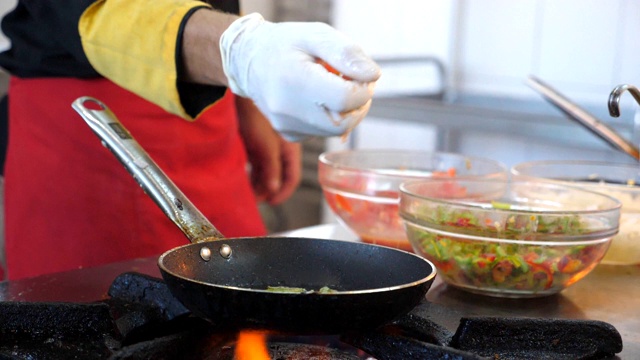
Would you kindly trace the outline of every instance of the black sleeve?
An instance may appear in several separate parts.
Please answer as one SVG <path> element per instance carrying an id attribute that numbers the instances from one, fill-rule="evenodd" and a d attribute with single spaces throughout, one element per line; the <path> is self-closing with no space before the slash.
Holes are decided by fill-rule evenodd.
<path id="1" fill-rule="evenodd" d="M 2 19 L 1 26 L 3 33 L 11 40 L 11 49 L 0 53 L 0 66 L 10 73 L 22 77 L 74 77 L 87 78 L 99 76 L 89 62 L 83 50 L 78 29 L 78 23 L 83 12 L 97 0 L 18 0 L 17 6 Z M 213 7 L 222 11 L 239 14 L 239 0 L 207 0 Z M 153 0 L 149 0 L 149 4 L 153 7 Z"/>
<path id="2" fill-rule="evenodd" d="M 12 45 L 10 49 L 0 54 L 0 66 L 15 75 L 23 77 L 60 76 L 85 77 L 95 77 L 99 75 L 90 65 L 83 51 L 78 30 L 78 20 L 86 8 L 96 0 L 19 0 L 15 9 L 8 13 L 3 19 L 1 24 L 3 33 L 10 39 Z"/>
<path id="3" fill-rule="evenodd" d="M 221 11 L 238 15 L 240 12 L 239 4 L 239 0 L 202 0 L 212 6 L 212 7 Z"/>

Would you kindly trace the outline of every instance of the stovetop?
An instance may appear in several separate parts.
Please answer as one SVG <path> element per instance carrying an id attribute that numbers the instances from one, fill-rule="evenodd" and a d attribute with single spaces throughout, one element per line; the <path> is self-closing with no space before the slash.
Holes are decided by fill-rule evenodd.
<path id="1" fill-rule="evenodd" d="M 602 321 L 612 325 L 622 335 L 623 349 L 612 359 L 640 359 L 640 319 L 637 315 L 640 301 L 640 266 L 620 266 L 600 265 L 584 279 L 557 295 L 535 299 L 502 299 L 471 294 L 445 285 L 437 278 L 426 296 L 429 303 L 459 314 L 458 321 L 462 317 L 482 316 L 487 317 L 520 317 L 550 319 L 569 319 Z M 127 272 L 137 272 L 159 278 L 160 274 L 157 265 L 157 256 L 106 265 L 94 268 L 77 270 L 27 279 L 0 283 L 0 300 L 12 302 L 55 302 L 92 303 L 110 298 L 108 291 L 112 282 L 120 275 Z M 450 332 L 455 332 L 459 324 L 455 316 L 436 321 Z"/>
<path id="2" fill-rule="evenodd" d="M 216 324 L 192 315 L 172 294 L 161 279 L 135 272 L 129 272 L 118 275 L 109 287 L 108 298 L 91 303 L 49 302 L 0 302 L 0 358 L 25 359 L 74 358 L 85 359 L 233 359 L 238 336 L 237 332 L 226 330 L 225 324 Z M 603 321 L 512 317 L 466 316 L 452 309 L 425 300 L 409 313 L 382 327 L 329 335 L 309 334 L 303 335 L 270 333 L 266 338 L 271 359 L 364 359 L 372 357 L 381 360 L 417 358 L 434 359 L 608 359 L 622 350 L 622 339 L 615 327 Z"/>

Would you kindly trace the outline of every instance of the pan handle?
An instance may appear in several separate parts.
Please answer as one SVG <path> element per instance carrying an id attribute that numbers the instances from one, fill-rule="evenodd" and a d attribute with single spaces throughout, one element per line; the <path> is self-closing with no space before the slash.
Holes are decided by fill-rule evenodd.
<path id="1" fill-rule="evenodd" d="M 156 203 L 162 210 L 182 231 L 192 243 L 225 238 L 209 221 L 187 198 L 149 156 L 107 106 L 97 99 L 90 97 L 80 97 L 73 102 L 72 106 L 83 118 L 98 137 L 102 140 L 102 144 L 110 150 L 126 168 L 142 188 Z"/>

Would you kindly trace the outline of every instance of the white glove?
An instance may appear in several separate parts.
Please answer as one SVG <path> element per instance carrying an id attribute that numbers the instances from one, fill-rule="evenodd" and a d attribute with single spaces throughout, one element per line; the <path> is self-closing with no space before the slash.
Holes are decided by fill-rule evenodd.
<path id="1" fill-rule="evenodd" d="M 327 24 L 319 23 L 298 23 L 294 22 L 274 23 L 266 21 L 258 14 L 250 14 L 236 20 L 223 34 L 220 41 L 223 68 L 231 89 L 236 95 L 251 98 L 272 124 L 287 140 L 298 141 L 310 136 L 333 136 L 343 134 L 356 126 L 369 110 L 375 82 L 380 77 L 380 69 L 358 46 Z M 349 80 L 330 72 L 318 63 L 318 59 L 324 60 Z"/>

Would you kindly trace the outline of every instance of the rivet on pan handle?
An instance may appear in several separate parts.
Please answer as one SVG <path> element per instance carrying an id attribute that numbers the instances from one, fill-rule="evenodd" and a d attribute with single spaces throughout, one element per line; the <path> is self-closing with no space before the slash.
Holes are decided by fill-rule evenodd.
<path id="1" fill-rule="evenodd" d="M 183 232 L 191 242 L 196 242 L 223 239 L 224 237 L 208 220 L 186 197 L 149 156 L 105 104 L 98 100 L 90 97 L 81 97 L 73 102 L 72 106 L 82 117 L 101 140 L 104 146 L 112 152 L 131 174 L 143 189 L 157 204 L 162 210 Z"/>

